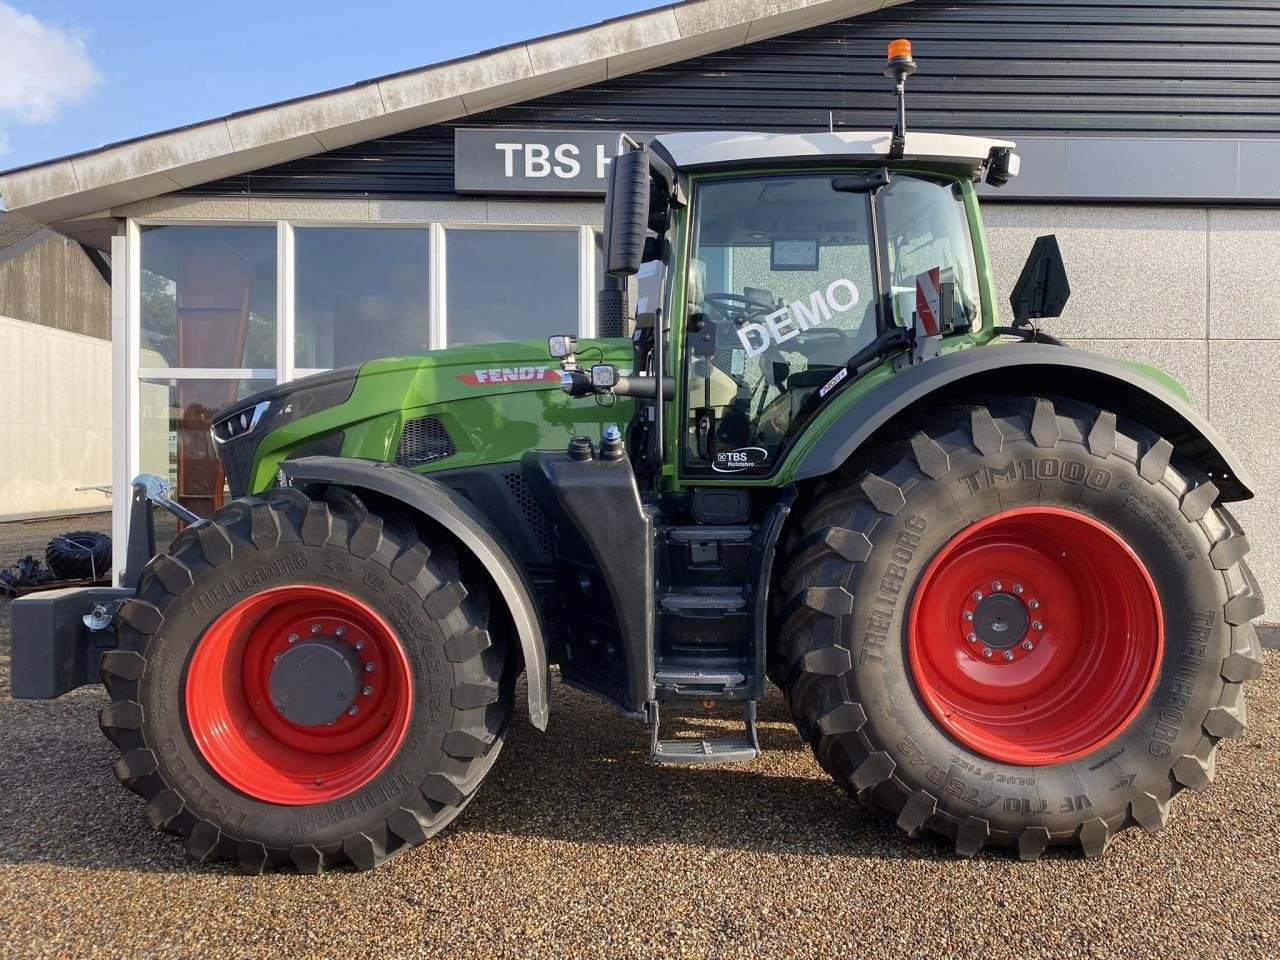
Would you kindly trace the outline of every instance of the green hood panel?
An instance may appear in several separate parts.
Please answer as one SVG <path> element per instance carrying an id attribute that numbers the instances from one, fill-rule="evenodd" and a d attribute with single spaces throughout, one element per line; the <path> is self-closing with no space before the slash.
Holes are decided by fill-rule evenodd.
<path id="1" fill-rule="evenodd" d="M 625 428 L 633 415 L 633 402 L 622 398 L 570 397 L 561 390 L 559 362 L 548 357 L 545 339 L 457 347 L 416 356 L 369 361 L 360 367 L 354 389 L 347 401 L 271 430 L 259 444 L 252 473 L 251 491 L 257 492 L 271 485 L 281 460 L 330 443 L 327 453 L 393 462 L 405 421 L 419 417 L 436 416 L 448 432 L 457 453 L 419 468 L 423 472 L 516 461 L 528 450 L 562 449 L 572 436 L 587 435 L 598 443 L 605 426 L 616 423 Z M 584 365 L 605 361 L 629 371 L 633 357 L 631 342 L 624 339 L 579 340 L 578 356 Z M 333 450 L 334 436 L 342 434 L 341 447 Z"/>

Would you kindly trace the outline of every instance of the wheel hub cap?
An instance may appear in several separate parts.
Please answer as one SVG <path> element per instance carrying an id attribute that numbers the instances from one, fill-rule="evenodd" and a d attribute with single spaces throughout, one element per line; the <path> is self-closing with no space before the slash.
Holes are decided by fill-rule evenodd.
<path id="1" fill-rule="evenodd" d="M 986 596 L 978 603 L 974 611 L 973 628 L 979 639 L 985 646 L 997 650 L 1006 650 L 1020 644 L 1025 637 L 1030 621 L 1027 610 L 1022 601 L 1010 593 L 997 593 Z"/>
<path id="2" fill-rule="evenodd" d="M 348 711 L 354 703 L 363 685 L 364 666 L 353 646 L 334 636 L 317 638 L 294 645 L 279 656 L 269 674 L 269 689 L 272 702 L 282 717 L 301 726 L 311 727 L 329 724 Z"/>

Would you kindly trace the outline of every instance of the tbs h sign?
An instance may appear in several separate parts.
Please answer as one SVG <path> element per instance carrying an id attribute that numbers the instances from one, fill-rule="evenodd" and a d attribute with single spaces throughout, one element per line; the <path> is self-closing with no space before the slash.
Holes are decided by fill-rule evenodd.
<path id="1" fill-rule="evenodd" d="M 618 133 L 568 131 L 455 128 L 455 189 L 460 192 L 600 195 L 604 193 L 609 162 L 618 150 Z"/>

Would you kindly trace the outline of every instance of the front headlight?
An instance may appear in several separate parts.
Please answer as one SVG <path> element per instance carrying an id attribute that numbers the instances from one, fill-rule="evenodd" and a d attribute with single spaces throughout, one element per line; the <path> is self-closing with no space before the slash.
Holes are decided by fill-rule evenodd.
<path id="1" fill-rule="evenodd" d="M 252 435 L 258 428 L 264 433 L 312 414 L 345 403 L 354 391 L 359 367 L 347 367 L 307 377 L 258 392 L 224 409 L 214 416 L 211 425 L 212 438 L 220 444 Z"/>
<path id="2" fill-rule="evenodd" d="M 219 444 L 251 434 L 256 429 L 271 405 L 271 400 L 262 400 L 250 408 L 212 423 L 210 429 L 213 440 Z"/>
<path id="3" fill-rule="evenodd" d="M 250 492 L 252 478 L 259 461 L 259 446 L 272 431 L 298 420 L 345 403 L 355 390 L 359 367 L 350 367 L 308 377 L 254 394 L 220 411 L 211 421 L 210 431 L 233 496 L 242 496 Z"/>

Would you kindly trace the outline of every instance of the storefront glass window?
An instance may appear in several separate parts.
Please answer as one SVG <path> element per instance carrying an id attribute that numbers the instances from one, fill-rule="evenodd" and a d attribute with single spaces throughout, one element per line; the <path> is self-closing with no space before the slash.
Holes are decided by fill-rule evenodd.
<path id="1" fill-rule="evenodd" d="M 140 471 L 165 478 L 171 483 L 176 500 L 201 516 L 208 516 L 227 499 L 226 483 L 209 430 L 211 418 L 221 408 L 252 393 L 272 387 L 274 380 L 201 379 L 144 379 L 139 385 L 140 424 L 138 434 Z M 178 529 L 162 511 L 157 511 L 157 545 L 165 545 Z"/>
<path id="2" fill-rule="evenodd" d="M 579 233 L 575 230 L 527 230 L 449 229 L 446 241 L 447 303 L 447 338 L 449 345 L 535 339 L 579 330 Z"/>
<path id="3" fill-rule="evenodd" d="M 228 368 L 270 369 L 276 367 L 276 324 L 277 230 L 272 225 L 259 227 L 213 226 L 145 226 L 141 228 L 141 367 Z"/>
<path id="4" fill-rule="evenodd" d="M 427 229 L 335 228 L 299 228 L 294 232 L 295 268 L 295 367 L 299 369 L 331 368 L 360 363 L 370 359 L 421 353 L 428 349 L 429 283 L 429 233 Z"/>

